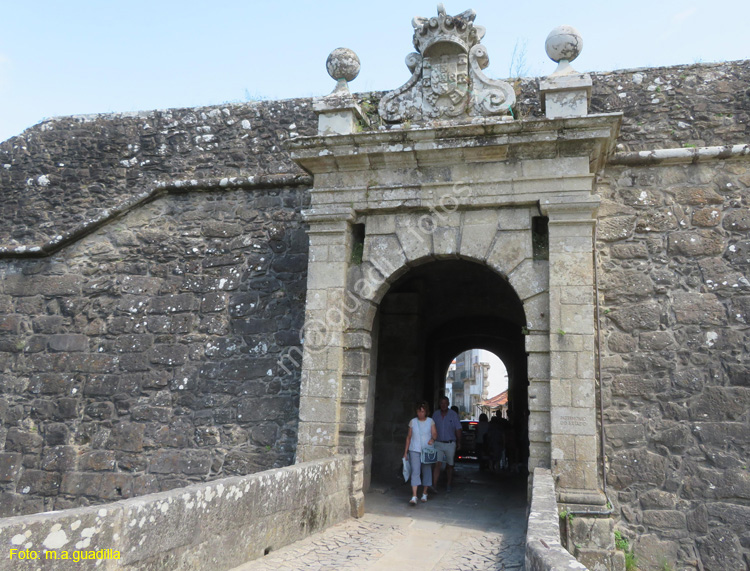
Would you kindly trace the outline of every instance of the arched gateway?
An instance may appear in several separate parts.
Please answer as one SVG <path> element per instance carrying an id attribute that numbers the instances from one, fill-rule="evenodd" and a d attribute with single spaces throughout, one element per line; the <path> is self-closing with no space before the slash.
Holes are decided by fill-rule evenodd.
<path id="1" fill-rule="evenodd" d="M 606 502 L 599 476 L 594 356 L 595 352 L 593 234 L 599 199 L 595 192 L 595 174 L 601 169 L 619 128 L 621 114 L 586 115 L 590 78 L 563 65 L 541 85 L 547 118 L 515 121 L 510 115 L 515 98 L 511 87 L 482 75 L 488 56 L 479 42 L 485 31 L 473 25 L 473 11 L 451 18 L 441 11 L 436 19 L 414 19 L 416 53 L 406 59 L 413 78 L 380 100 L 379 119 L 395 124 L 369 130 L 366 116 L 348 92 L 347 81 L 354 78 L 359 67 L 353 52 L 337 49 L 329 60 L 329 72 L 339 80 L 335 92 L 314 104 L 319 116 L 319 136 L 297 138 L 288 145 L 294 160 L 314 176 L 310 207 L 305 216 L 310 225 L 310 250 L 297 462 L 346 453 L 353 457 L 352 513 L 361 515 L 374 453 L 381 457 L 394 447 L 383 425 L 373 432 L 377 385 L 378 407 L 394 407 L 390 415 L 405 423 L 412 399 L 436 393 L 435 379 L 443 353 L 478 335 L 487 347 L 509 351 L 516 375 L 515 398 L 522 400 L 528 438 L 528 468 L 552 467 L 559 501 L 576 509 L 602 510 Z M 408 378 L 400 384 L 393 379 L 400 375 Z M 451 342 L 450 330 L 460 332 Z"/>
<path id="2" fill-rule="evenodd" d="M 526 322 L 522 303 L 506 280 L 486 265 L 458 258 L 442 260 L 435 260 L 413 267 L 392 284 L 380 303 L 373 332 L 377 337 L 376 351 L 371 354 L 371 362 L 376 362 L 374 384 L 369 387 L 368 395 L 374 395 L 374 410 L 367 416 L 374 421 L 367 424 L 366 440 L 372 435 L 372 466 L 365 462 L 365 488 L 369 469 L 376 475 L 392 476 L 394 459 L 398 459 L 403 452 L 405 424 L 413 415 L 414 404 L 422 399 L 436 405 L 444 385 L 448 365 L 457 354 L 475 347 L 489 350 L 502 357 L 508 365 L 511 422 L 517 428 L 519 440 L 527 442 L 528 391 L 527 362 L 523 333 Z"/>

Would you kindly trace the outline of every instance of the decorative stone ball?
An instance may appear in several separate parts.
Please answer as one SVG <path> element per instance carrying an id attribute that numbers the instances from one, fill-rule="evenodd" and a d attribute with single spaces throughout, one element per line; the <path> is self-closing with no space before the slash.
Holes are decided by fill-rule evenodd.
<path id="1" fill-rule="evenodd" d="M 335 80 L 345 79 L 348 83 L 358 76 L 360 69 L 360 61 L 355 52 L 347 48 L 337 48 L 331 52 L 326 61 L 326 67 L 329 75 Z"/>
<path id="2" fill-rule="evenodd" d="M 555 28 L 551 31 L 546 40 L 545 47 L 547 55 L 555 62 L 559 62 L 563 60 L 570 62 L 576 59 L 582 50 L 583 44 L 582 37 L 578 31 L 571 26 L 562 25 Z"/>

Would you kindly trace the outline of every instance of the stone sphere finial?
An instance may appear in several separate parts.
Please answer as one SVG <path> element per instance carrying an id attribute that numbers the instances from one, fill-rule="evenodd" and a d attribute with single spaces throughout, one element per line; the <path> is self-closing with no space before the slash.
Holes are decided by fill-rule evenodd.
<path id="1" fill-rule="evenodd" d="M 564 61 L 570 62 L 576 59 L 581 52 L 583 45 L 582 36 L 574 27 L 563 25 L 555 28 L 551 31 L 546 40 L 545 45 L 546 53 L 551 59 L 557 63 Z"/>
<path id="2" fill-rule="evenodd" d="M 337 48 L 331 52 L 326 61 L 326 66 L 328 74 L 336 81 L 343 80 L 349 82 L 353 80 L 358 76 L 360 69 L 360 61 L 357 55 L 353 50 L 346 48 Z"/>

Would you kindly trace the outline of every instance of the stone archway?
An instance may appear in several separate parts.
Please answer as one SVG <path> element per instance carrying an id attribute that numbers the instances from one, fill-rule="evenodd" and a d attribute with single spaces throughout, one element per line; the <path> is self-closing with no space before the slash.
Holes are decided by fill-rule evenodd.
<path id="1" fill-rule="evenodd" d="M 464 350 L 481 346 L 504 356 L 511 365 L 511 382 L 512 402 L 517 406 L 513 418 L 521 431 L 522 439 L 527 442 L 528 389 L 527 362 L 523 332 L 527 322 L 521 302 L 506 280 L 485 265 L 457 258 L 434 261 L 414 267 L 393 283 L 379 305 L 377 317 L 378 329 L 377 355 L 372 350 L 370 360 L 377 363 L 374 381 L 368 388 L 375 405 L 366 427 L 365 440 L 372 438 L 372 474 L 387 478 L 394 462 L 402 454 L 405 423 L 413 416 L 414 402 L 426 400 L 434 407 L 445 381 L 445 370 L 453 357 Z M 365 487 L 369 478 L 370 467 L 366 461 L 365 468 Z"/>
<path id="2" fill-rule="evenodd" d="M 599 484 L 595 396 L 594 343 L 593 230 L 599 199 L 593 192 L 594 178 L 613 142 L 620 116 L 595 116 L 514 122 L 487 120 L 480 125 L 472 123 L 298 138 L 289 144 L 293 159 L 314 176 L 310 209 L 304 214 L 310 225 L 310 250 L 297 462 L 345 453 L 353 459 L 352 507 L 354 515 L 364 513 L 364 495 L 373 442 L 369 436 L 374 410 L 372 387 L 378 371 L 371 354 L 377 353 L 379 304 L 392 285 L 410 270 L 428 262 L 460 258 L 484 265 L 506 279 L 523 304 L 525 350 L 528 355 L 529 468 L 552 467 L 560 502 L 580 506 L 601 506 L 606 503 Z"/>
<path id="3" fill-rule="evenodd" d="M 369 484 L 369 467 L 372 462 L 376 385 L 379 332 L 382 325 L 379 309 L 390 292 L 396 292 L 407 277 L 425 275 L 431 267 L 447 267 L 465 277 L 473 277 L 465 268 L 476 268 L 476 275 L 490 284 L 471 299 L 478 304 L 475 315 L 491 296 L 514 301 L 491 312 L 490 323 L 479 324 L 485 329 L 463 334 L 465 340 L 482 335 L 498 343 L 500 332 L 486 333 L 493 328 L 514 329 L 516 352 L 524 352 L 523 368 L 528 369 L 528 393 L 522 397 L 528 404 L 529 469 L 550 464 L 549 344 L 549 260 L 535 258 L 533 231 L 539 213 L 536 205 L 464 211 L 458 206 L 447 211 L 419 211 L 398 214 L 370 213 L 358 216 L 340 209 L 331 210 L 323 222 L 320 212 L 307 214 L 311 221 L 311 264 L 308 285 L 308 323 L 316 324 L 306 337 L 303 370 L 303 392 L 300 407 L 300 433 L 298 461 L 339 453 L 352 454 L 354 475 L 353 503 L 356 514 L 362 510 L 363 492 Z M 330 254 L 335 247 L 343 253 L 341 263 L 325 259 L 321 250 Z M 363 234 L 363 253 L 361 261 L 350 257 Z M 437 344 L 450 340 L 436 326 Z M 461 294 L 454 288 L 451 296 L 461 299 Z M 335 287 L 336 269 L 340 280 Z"/>

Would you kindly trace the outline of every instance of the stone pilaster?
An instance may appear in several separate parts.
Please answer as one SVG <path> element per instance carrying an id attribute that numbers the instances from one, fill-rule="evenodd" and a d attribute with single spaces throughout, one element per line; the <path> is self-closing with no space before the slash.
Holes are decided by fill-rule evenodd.
<path id="1" fill-rule="evenodd" d="M 310 224 L 309 236 L 310 240 L 307 293 L 304 333 L 303 370 L 301 382 L 299 431 L 296 463 L 333 456 L 338 452 L 340 422 L 345 421 L 341 418 L 342 372 L 344 365 L 344 334 L 346 310 L 343 306 L 346 277 L 349 264 L 351 233 L 351 222 L 354 218 L 354 210 L 344 207 L 330 207 L 307 210 L 302 214 Z"/>
<path id="2" fill-rule="evenodd" d="M 548 201 L 542 207 L 549 219 L 550 375 L 551 426 L 551 460 L 560 499 L 564 503 L 604 505 L 605 500 L 599 489 L 597 457 L 597 424 L 595 386 L 595 343 L 593 258 L 592 254 L 594 218 L 599 201 L 596 196 Z"/>
<path id="3" fill-rule="evenodd" d="M 533 473 L 534 468 L 550 468 L 550 440 L 551 436 L 550 413 L 550 393 L 549 380 L 550 376 L 549 337 L 547 330 L 530 331 L 526 338 L 526 349 L 528 356 L 528 368 L 529 390 L 528 394 L 529 420 L 528 432 L 529 438 L 529 461 L 528 470 Z"/>

